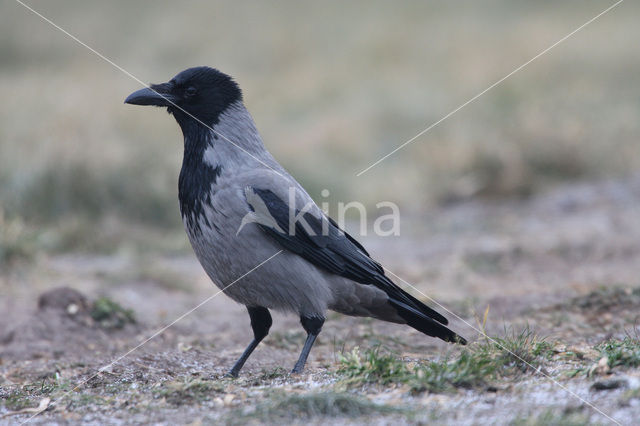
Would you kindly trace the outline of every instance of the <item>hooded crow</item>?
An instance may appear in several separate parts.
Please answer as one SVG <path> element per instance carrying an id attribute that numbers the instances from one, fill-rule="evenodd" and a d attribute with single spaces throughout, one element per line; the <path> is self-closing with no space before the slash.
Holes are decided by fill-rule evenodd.
<path id="1" fill-rule="evenodd" d="M 449 342 L 466 343 L 464 339 L 446 327 L 447 319 L 395 285 L 385 274 L 383 269 L 352 236 L 346 233 L 317 206 L 301 186 L 266 150 L 252 118 L 244 105 L 240 88 L 230 76 L 210 67 L 194 67 L 181 72 L 169 81 L 136 91 L 126 98 L 125 104 L 164 106 L 180 125 L 184 138 L 184 154 L 179 179 L 179 200 L 181 216 L 190 242 L 201 264 L 210 278 L 227 296 L 247 307 L 255 337 L 228 374 L 236 377 L 249 356 L 268 333 L 272 323 L 269 309 L 297 314 L 308 336 L 292 373 L 301 373 L 312 346 L 324 323 L 326 310 L 331 310 L 348 315 L 369 317 L 410 326 L 423 333 Z M 256 272 L 233 281 L 280 251 Z"/>

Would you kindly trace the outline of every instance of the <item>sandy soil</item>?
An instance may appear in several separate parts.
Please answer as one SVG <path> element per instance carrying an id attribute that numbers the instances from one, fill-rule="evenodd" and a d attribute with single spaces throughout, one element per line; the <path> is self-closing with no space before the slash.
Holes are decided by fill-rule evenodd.
<path id="1" fill-rule="evenodd" d="M 220 294 L 157 335 L 160 330 L 216 292 L 192 255 L 143 257 L 116 252 L 109 256 L 74 254 L 38 258 L 35 263 L 3 272 L 0 326 L 0 400 L 0 423 L 19 424 L 33 415 L 9 413 L 51 397 L 47 410 L 30 420 L 34 423 L 122 424 L 155 422 L 163 424 L 282 422 L 279 417 L 251 417 L 253 409 L 285 395 L 343 390 L 336 372 L 339 354 L 356 346 L 367 348 L 382 343 L 407 360 L 436 359 L 456 349 L 421 335 L 407 327 L 331 314 L 302 376 L 288 376 L 305 338 L 296 318 L 275 314 L 272 332 L 247 363 L 238 380 L 222 377 L 252 337 L 245 309 Z M 460 317 L 449 315 L 453 328 L 469 339 L 477 339 L 478 319 L 490 305 L 486 329 L 490 335 L 501 335 L 506 325 L 517 329 L 527 324 L 556 345 L 556 355 L 541 373 L 531 372 L 519 380 L 499 383 L 491 389 L 415 394 L 398 385 L 349 388 L 346 392 L 404 411 L 384 413 L 364 411 L 355 416 L 329 418 L 322 414 L 286 420 L 295 423 L 372 423 L 501 424 L 607 423 L 611 422 L 589 406 L 585 400 L 624 425 L 640 418 L 640 372 L 636 369 L 616 370 L 605 376 L 565 375 L 567 370 L 590 367 L 599 360 L 593 346 L 610 337 L 621 337 L 637 329 L 640 305 L 638 264 L 640 260 L 640 176 L 618 181 L 570 184 L 527 200 L 485 203 L 474 201 L 441 208 L 403 222 L 400 237 L 361 239 L 373 256 L 398 275 Z M 103 324 L 89 316 L 90 305 L 103 295 L 134 311 L 136 322 L 117 329 L 111 323 Z M 594 390 L 594 383 L 618 378 L 622 384 L 607 390 Z M 45 294 L 38 307 L 38 295 L 63 286 L 79 292 Z M 155 270 L 156 274 L 139 274 L 141 261 L 145 270 Z M 562 357 L 564 352 L 581 353 L 579 358 Z"/>

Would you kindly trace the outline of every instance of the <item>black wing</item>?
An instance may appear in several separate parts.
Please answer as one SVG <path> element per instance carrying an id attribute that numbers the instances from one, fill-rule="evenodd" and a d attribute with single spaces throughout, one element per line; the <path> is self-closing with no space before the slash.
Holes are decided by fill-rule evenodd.
<path id="1" fill-rule="evenodd" d="M 299 255 L 315 265 L 333 273 L 363 284 L 374 285 L 387 293 L 390 302 L 396 309 L 401 317 L 411 326 L 426 334 L 454 342 L 466 343 L 465 340 L 444 326 L 448 323 L 447 319 L 397 286 L 384 274 L 384 270 L 380 264 L 372 259 L 362 245 L 344 231 L 331 219 L 320 219 L 309 213 L 303 213 L 300 220 L 292 224 L 290 229 L 290 212 L 298 216 L 300 211 L 291 212 L 288 205 L 270 190 L 251 188 L 265 204 L 271 217 L 278 225 L 279 229 L 257 222 L 258 226 L 286 249 Z M 308 230 L 304 223 L 308 224 Z"/>

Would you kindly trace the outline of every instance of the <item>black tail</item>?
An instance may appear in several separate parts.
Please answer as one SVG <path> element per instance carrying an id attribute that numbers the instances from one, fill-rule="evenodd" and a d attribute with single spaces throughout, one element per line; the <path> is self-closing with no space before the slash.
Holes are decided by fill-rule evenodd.
<path id="1" fill-rule="evenodd" d="M 400 316 L 406 321 L 408 325 L 425 334 L 433 337 L 437 337 L 445 341 L 454 343 L 467 344 L 465 339 L 446 327 L 448 320 L 443 316 L 423 303 L 404 291 L 389 280 L 386 276 L 382 275 L 386 281 L 384 286 L 380 286 L 386 291 L 389 296 L 389 302 L 397 311 Z"/>
<path id="2" fill-rule="evenodd" d="M 394 299 L 390 298 L 389 301 L 396 309 L 399 315 L 406 321 L 408 325 L 425 334 L 433 337 L 437 337 L 447 342 L 458 343 L 465 345 L 468 344 L 466 340 L 439 322 L 428 316 L 426 313 L 417 311 L 416 309 Z"/>

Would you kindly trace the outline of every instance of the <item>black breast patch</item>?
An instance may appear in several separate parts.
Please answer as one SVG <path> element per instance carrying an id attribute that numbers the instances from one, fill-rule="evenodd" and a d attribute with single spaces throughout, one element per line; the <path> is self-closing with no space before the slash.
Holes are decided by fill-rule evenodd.
<path id="1" fill-rule="evenodd" d="M 209 223 L 205 209 L 216 209 L 212 204 L 213 186 L 216 182 L 222 171 L 222 166 L 218 164 L 214 167 L 203 160 L 203 154 L 208 144 L 202 142 L 196 143 L 185 141 L 185 152 L 179 178 L 179 192 L 180 210 L 183 220 L 186 218 L 188 227 L 195 232 L 203 232 L 200 228 L 201 217 L 207 226 L 217 229 L 217 225 Z M 189 146 L 192 144 L 196 146 Z"/>

